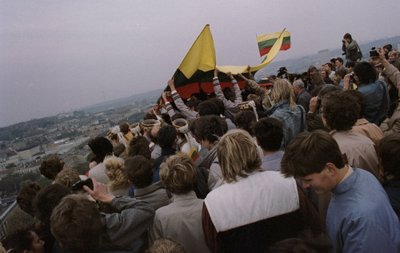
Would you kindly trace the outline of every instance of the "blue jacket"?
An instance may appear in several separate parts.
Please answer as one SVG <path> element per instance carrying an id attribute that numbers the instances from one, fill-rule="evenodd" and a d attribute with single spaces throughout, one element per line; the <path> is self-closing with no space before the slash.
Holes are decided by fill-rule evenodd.
<path id="1" fill-rule="evenodd" d="M 284 136 L 282 146 L 284 149 L 296 135 L 302 131 L 306 130 L 306 117 L 304 109 L 300 105 L 293 108 L 289 107 L 288 103 L 285 100 L 274 105 L 268 112 L 269 115 L 281 121 L 283 125 L 283 132 Z"/>
<path id="2" fill-rule="evenodd" d="M 332 190 L 332 196 L 327 213 L 327 230 L 334 247 L 335 252 L 354 253 L 360 252 L 367 253 L 374 253 L 378 252 L 391 253 L 395 253 L 400 252 L 400 225 L 399 220 L 392 207 L 385 191 L 376 178 L 370 173 L 361 169 L 355 169 L 352 174 Z"/>
<path id="3" fill-rule="evenodd" d="M 386 86 L 384 82 L 380 80 L 376 80 L 375 82 L 359 86 L 358 91 L 362 93 L 364 97 L 365 105 L 364 117 L 370 122 L 379 125 L 387 117 L 389 106 L 389 99 L 388 92 Z"/>

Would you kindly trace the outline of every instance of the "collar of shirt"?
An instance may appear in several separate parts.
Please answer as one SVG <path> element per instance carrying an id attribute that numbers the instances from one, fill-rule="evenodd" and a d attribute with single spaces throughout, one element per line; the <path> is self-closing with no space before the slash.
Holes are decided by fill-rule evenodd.
<path id="1" fill-rule="evenodd" d="M 339 184 L 332 190 L 333 193 L 337 195 L 342 194 L 346 192 L 351 189 L 354 184 L 354 183 L 357 178 L 357 173 L 353 173 L 356 171 L 350 166 L 348 166 L 349 168 L 346 174 Z"/>

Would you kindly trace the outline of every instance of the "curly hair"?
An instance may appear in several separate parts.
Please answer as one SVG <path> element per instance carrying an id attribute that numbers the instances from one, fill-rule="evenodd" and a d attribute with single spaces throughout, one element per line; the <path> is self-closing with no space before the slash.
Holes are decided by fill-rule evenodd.
<path id="1" fill-rule="evenodd" d="M 63 249 L 69 252 L 96 252 L 104 229 L 101 220 L 101 216 L 95 202 L 92 202 L 82 195 L 71 195 L 66 197 L 55 207 L 50 219 L 51 221 L 51 231 L 52 233 Z"/>
<path id="2" fill-rule="evenodd" d="M 161 181 L 166 188 L 172 193 L 177 194 L 184 194 L 190 192 L 193 188 L 196 181 L 196 171 L 192 159 L 187 155 L 183 153 L 179 153 L 168 158 L 165 162 L 161 164 L 160 169 L 160 177 Z"/>
<path id="3" fill-rule="evenodd" d="M 220 165 L 222 172 L 223 178 L 229 183 L 237 181 L 239 177 L 247 177 L 248 174 L 256 170 L 260 169 L 261 163 L 261 159 L 256 145 L 252 137 L 246 131 L 238 129 L 234 129 L 236 130 L 231 130 L 222 137 L 218 144 L 217 150 L 217 154 Z"/>
<path id="4" fill-rule="evenodd" d="M 108 186 L 112 192 L 113 191 L 129 186 L 128 177 L 127 179 L 124 167 L 124 159 L 113 156 L 106 156 L 103 162 L 105 166 L 105 170 L 106 174 L 110 180 L 108 184 Z"/>
<path id="5" fill-rule="evenodd" d="M 34 212 L 33 201 L 36 196 L 41 189 L 40 185 L 34 182 L 32 182 L 21 189 L 17 197 L 17 203 L 21 209 L 22 210 L 32 216 L 34 216 Z"/>
<path id="6" fill-rule="evenodd" d="M 63 169 L 64 163 L 65 162 L 61 161 L 57 155 L 50 155 L 42 162 L 39 168 L 41 174 L 47 178 L 51 180 L 54 180 L 57 174 Z"/>
<path id="7" fill-rule="evenodd" d="M 195 134 L 199 139 L 200 140 L 207 140 L 212 143 L 216 142 L 219 138 L 227 132 L 228 128 L 226 121 L 217 116 L 213 115 L 209 115 L 207 116 L 203 116 L 197 119 L 196 118 L 195 129 Z"/>
<path id="8" fill-rule="evenodd" d="M 343 131 L 350 130 L 357 120 L 361 109 L 359 103 L 354 99 L 353 95 L 347 92 L 339 91 L 335 91 L 330 93 L 322 98 L 322 116 L 326 123 L 328 127 L 332 130 Z"/>
<path id="9" fill-rule="evenodd" d="M 152 246 L 145 252 L 148 253 L 184 253 L 186 252 L 183 246 L 179 243 L 171 239 L 165 238 L 161 238 L 154 241 L 154 242 Z"/>
<path id="10" fill-rule="evenodd" d="M 79 173 L 75 169 L 71 169 L 67 168 L 65 169 L 64 169 L 58 173 L 54 181 L 54 182 L 62 185 L 67 187 L 67 188 L 71 189 L 72 185 L 78 181 L 80 180 Z"/>

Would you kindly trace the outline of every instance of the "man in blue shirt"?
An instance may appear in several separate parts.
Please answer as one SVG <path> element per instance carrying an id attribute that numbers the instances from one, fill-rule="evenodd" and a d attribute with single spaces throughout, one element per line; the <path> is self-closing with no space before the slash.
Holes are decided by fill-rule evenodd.
<path id="1" fill-rule="evenodd" d="M 333 245 L 335 252 L 383 252 L 388 253 L 400 252 L 400 225 L 399 220 L 393 209 L 383 188 L 374 176 L 365 170 L 351 167 L 345 163 L 337 143 L 328 133 L 318 130 L 311 133 L 302 133 L 295 138 L 286 149 L 281 165 L 281 172 L 287 176 L 293 176 L 298 178 L 302 181 L 305 188 L 313 188 L 318 195 L 332 191 L 332 197 L 328 209 L 326 221 L 328 233 Z"/>

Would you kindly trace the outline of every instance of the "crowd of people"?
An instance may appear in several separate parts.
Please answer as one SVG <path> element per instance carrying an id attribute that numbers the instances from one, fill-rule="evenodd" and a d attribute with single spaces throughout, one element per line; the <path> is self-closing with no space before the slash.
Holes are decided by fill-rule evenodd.
<path id="1" fill-rule="evenodd" d="M 319 68 L 312 66 L 303 74 L 292 74 L 282 67 L 277 76 L 269 76 L 265 84 L 257 83 L 250 73 L 235 75 L 214 70 L 214 94 L 194 94 L 186 102 L 182 99 L 172 79 L 168 81 L 169 91 L 162 94 L 162 106 L 152 109 L 139 124 L 131 125 L 125 122 L 111 129 L 107 135 L 94 138 L 88 144 L 90 149 L 88 174 L 83 175 L 68 167 L 56 156 L 48 157 L 40 167 L 40 172 L 54 183 L 43 188 L 35 182 L 21 189 L 17 201 L 20 208 L 33 217 L 36 226 L 16 231 L 2 240 L 4 252 L 61 252 L 75 253 L 120 252 L 175 253 L 244 252 L 400 252 L 400 115 L 399 92 L 400 86 L 399 53 L 388 46 L 371 50 L 369 61 L 361 61 L 361 51 L 349 33 L 343 37 L 344 58 L 336 57 Z M 231 79 L 231 87 L 221 89 L 220 77 Z M 247 83 L 244 89 L 240 89 L 237 79 Z"/>

